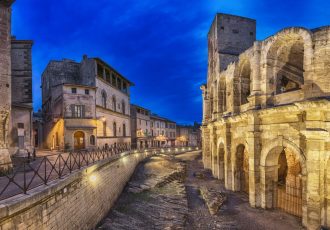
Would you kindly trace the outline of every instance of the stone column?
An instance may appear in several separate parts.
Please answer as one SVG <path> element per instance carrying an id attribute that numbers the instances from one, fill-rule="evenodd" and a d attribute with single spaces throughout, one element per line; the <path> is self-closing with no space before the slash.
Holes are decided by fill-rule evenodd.
<path id="1" fill-rule="evenodd" d="M 248 131 L 246 134 L 246 138 L 248 145 L 247 145 L 249 157 L 249 202 L 252 207 L 261 207 L 261 202 L 260 179 L 260 162 L 261 148 L 261 144 L 259 126 L 259 120 L 258 116 L 255 112 L 251 112 L 248 116 Z"/>
<path id="2" fill-rule="evenodd" d="M 324 221 L 322 218 L 324 215 L 325 210 L 324 209 L 325 194 L 324 189 L 324 179 L 325 177 L 324 172 L 326 155 L 325 146 L 326 139 L 329 137 L 329 133 L 327 131 L 319 129 L 307 129 L 303 133 L 306 138 L 306 155 L 307 179 L 306 194 L 302 194 L 306 196 L 306 204 L 303 202 L 303 224 L 309 229 L 316 229 L 320 227 Z M 305 200 L 303 196 L 303 200 Z"/>
<path id="3" fill-rule="evenodd" d="M 0 164 L 9 164 L 4 166 L 0 166 L 0 170 L 6 170 L 11 166 L 10 164 L 11 162 L 9 150 L 9 136 L 8 132 L 9 128 L 10 113 L 11 107 L 11 8 L 12 0 L 4 0 L 0 2 L 0 20 L 1 24 L 0 33 L 0 99 L 1 97 L 0 104 Z"/>

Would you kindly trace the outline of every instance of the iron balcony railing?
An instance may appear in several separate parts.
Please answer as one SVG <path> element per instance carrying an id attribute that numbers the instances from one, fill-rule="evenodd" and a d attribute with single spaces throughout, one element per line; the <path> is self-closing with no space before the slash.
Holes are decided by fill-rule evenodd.
<path id="1" fill-rule="evenodd" d="M 81 169 L 106 159 L 115 159 L 134 153 L 140 153 L 146 151 L 150 151 L 154 153 L 181 152 L 185 151 L 198 150 L 198 147 L 162 148 L 141 149 L 137 150 L 131 149 L 131 146 L 123 144 L 123 145 L 112 146 L 106 149 L 97 149 L 93 151 L 85 151 L 61 153 L 40 157 L 36 157 L 29 155 L 29 157 L 18 160 L 19 159 L 14 159 L 12 164 L 0 164 L 0 190 L 0 201 L 21 194 L 28 194 L 28 191 L 43 185 L 47 185 L 54 180 L 61 179 L 68 175 Z M 123 155 L 125 152 L 128 154 Z M 5 171 L 4 169 L 10 169 Z"/>

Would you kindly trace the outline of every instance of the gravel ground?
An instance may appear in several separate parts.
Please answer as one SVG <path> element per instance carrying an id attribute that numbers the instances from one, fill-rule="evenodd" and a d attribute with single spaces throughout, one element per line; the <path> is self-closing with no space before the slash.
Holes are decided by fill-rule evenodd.
<path id="1" fill-rule="evenodd" d="M 163 155 L 155 156 L 144 162 L 139 165 L 125 190 L 105 219 L 99 224 L 98 229 L 193 229 L 251 229 L 256 230 L 260 229 L 281 230 L 303 229 L 300 223 L 300 219 L 282 212 L 275 210 L 254 209 L 249 206 L 247 194 L 241 193 L 235 193 L 225 190 L 222 183 L 211 176 L 210 172 L 203 169 L 200 152 L 192 152 L 174 156 L 169 156 Z M 199 191 L 201 187 L 212 189 L 226 194 L 227 200 L 216 215 L 211 215 Z M 203 176 L 203 178 L 196 176 L 198 174 Z"/>

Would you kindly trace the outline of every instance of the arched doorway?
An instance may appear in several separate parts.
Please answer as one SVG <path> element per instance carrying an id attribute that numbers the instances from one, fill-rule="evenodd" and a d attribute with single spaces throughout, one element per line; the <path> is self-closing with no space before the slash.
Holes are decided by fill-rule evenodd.
<path id="1" fill-rule="evenodd" d="M 225 174 L 225 167 L 224 156 L 225 154 L 224 145 L 222 144 L 219 145 L 218 154 L 218 179 L 220 180 L 224 180 Z"/>
<path id="2" fill-rule="evenodd" d="M 302 217 L 303 190 L 304 184 L 303 176 L 304 170 L 303 171 L 304 164 L 299 154 L 291 148 L 287 147 L 276 147 L 269 152 L 266 159 L 266 167 L 264 171 L 265 175 L 265 197 L 266 207 L 271 208 L 271 207 L 280 209 L 295 216 Z"/>
<path id="3" fill-rule="evenodd" d="M 85 148 L 85 136 L 84 132 L 80 131 L 78 131 L 74 133 L 74 150 L 80 150 Z"/>
<path id="4" fill-rule="evenodd" d="M 216 151 L 214 151 L 212 155 L 213 155 L 212 158 L 212 167 L 213 175 L 215 178 L 218 177 L 218 156 Z"/>
<path id="5" fill-rule="evenodd" d="M 277 195 L 277 208 L 281 209 L 287 212 L 297 216 L 302 216 L 302 189 L 301 170 L 301 166 L 299 160 L 292 150 L 286 148 L 281 151 L 278 161 L 278 172 Z"/>
<path id="6" fill-rule="evenodd" d="M 249 193 L 249 157 L 248 152 L 244 145 L 242 144 L 237 147 L 236 152 L 236 164 L 235 183 L 235 191 L 241 191 L 247 193 Z"/>

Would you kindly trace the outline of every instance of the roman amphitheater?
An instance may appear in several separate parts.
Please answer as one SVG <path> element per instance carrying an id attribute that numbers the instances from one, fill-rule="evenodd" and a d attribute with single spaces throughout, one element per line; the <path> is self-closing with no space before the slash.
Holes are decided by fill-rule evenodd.
<path id="1" fill-rule="evenodd" d="M 330 61 L 330 25 L 312 30 L 298 27 L 287 28 L 262 41 L 255 41 L 255 20 L 230 15 L 218 14 L 208 34 L 209 46 L 209 60 L 207 84 L 202 86 L 203 96 L 203 160 L 205 168 L 211 169 L 214 176 L 223 182 L 228 190 L 245 192 L 249 198 L 250 206 L 268 209 L 279 209 L 301 218 L 303 225 L 310 229 L 315 229 L 321 226 L 330 226 Z M 243 31 L 247 27 L 251 31 Z"/>

